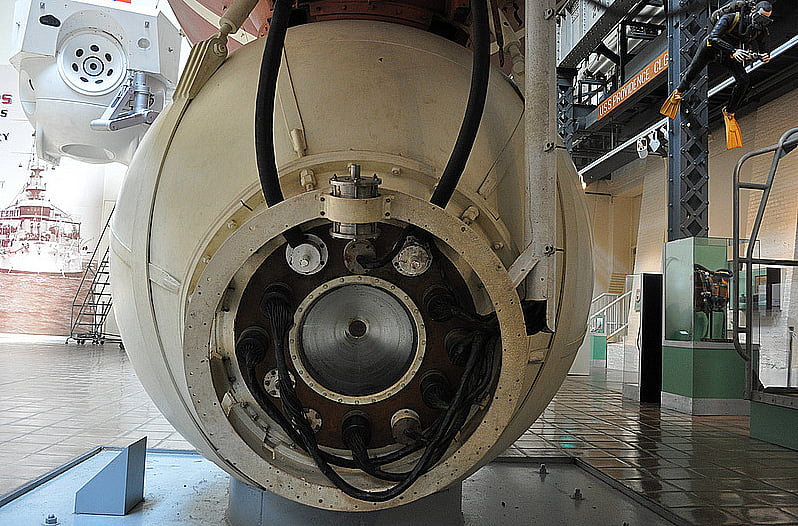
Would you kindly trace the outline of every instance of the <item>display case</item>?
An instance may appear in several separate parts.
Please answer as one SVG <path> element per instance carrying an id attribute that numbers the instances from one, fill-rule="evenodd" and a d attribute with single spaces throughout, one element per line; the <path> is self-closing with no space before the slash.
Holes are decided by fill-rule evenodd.
<path id="1" fill-rule="evenodd" d="M 683 341 L 698 341 L 725 342 L 730 341 L 728 332 L 729 304 L 732 272 L 728 254 L 729 240 L 725 238 L 703 238 L 698 237 L 678 240 L 666 243 L 664 253 L 664 340 Z"/>

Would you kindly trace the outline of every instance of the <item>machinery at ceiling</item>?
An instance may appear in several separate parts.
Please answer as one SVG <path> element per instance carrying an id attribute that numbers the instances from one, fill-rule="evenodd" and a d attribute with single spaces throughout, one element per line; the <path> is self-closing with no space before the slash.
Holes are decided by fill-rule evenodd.
<path id="1" fill-rule="evenodd" d="M 393 507 L 427 496 L 460 481 L 505 450 L 542 413 L 563 380 L 584 335 L 592 285 L 592 261 L 588 220 L 575 168 L 562 148 L 557 150 L 556 244 L 548 254 L 556 260 L 550 304 L 525 298 L 523 277 L 536 262 L 519 257 L 530 242 L 525 230 L 540 211 L 528 205 L 524 160 L 524 100 L 500 71 L 487 65 L 487 5 L 472 5 L 474 50 L 421 28 L 378 20 L 331 20 L 295 25 L 291 2 L 277 1 L 267 39 L 255 40 L 227 55 L 226 36 L 236 32 L 256 4 L 255 0 L 232 4 L 217 35 L 195 46 L 172 103 L 151 127 L 132 162 L 112 223 L 112 280 L 117 318 L 129 356 L 145 388 L 166 417 L 203 454 L 239 480 L 313 507 L 356 512 Z M 547 328 L 547 306 L 554 313 Z"/>
<path id="2" fill-rule="evenodd" d="M 169 99 L 177 79 L 181 38 L 177 28 L 162 14 L 152 9 L 114 2 L 95 3 L 75 0 L 51 1 L 19 0 L 16 5 L 12 63 L 20 73 L 20 97 L 23 109 L 36 130 L 37 153 L 40 159 L 55 163 L 64 156 L 91 163 L 129 162 L 145 132 Z"/>

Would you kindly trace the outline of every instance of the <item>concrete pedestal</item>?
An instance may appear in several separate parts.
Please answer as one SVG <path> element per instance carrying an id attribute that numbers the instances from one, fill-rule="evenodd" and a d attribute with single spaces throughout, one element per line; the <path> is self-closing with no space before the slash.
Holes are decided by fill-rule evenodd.
<path id="1" fill-rule="evenodd" d="M 390 509 L 351 513 L 338 511 L 325 510 L 308 506 L 286 499 L 268 491 L 254 488 L 231 477 L 227 518 L 229 526 L 424 526 L 462 526 L 464 522 L 462 512 L 462 483 L 457 484 L 451 488 L 405 505 Z"/>

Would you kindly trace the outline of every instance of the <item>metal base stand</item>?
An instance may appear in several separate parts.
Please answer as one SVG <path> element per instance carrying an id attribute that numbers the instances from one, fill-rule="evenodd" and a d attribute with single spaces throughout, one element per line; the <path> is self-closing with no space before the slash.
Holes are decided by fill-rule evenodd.
<path id="1" fill-rule="evenodd" d="M 347 512 L 324 510 L 304 505 L 284 498 L 265 490 L 254 488 L 231 477 L 227 521 L 230 526 L 386 526 L 462 526 L 464 522 L 462 512 L 462 483 L 457 484 L 449 489 L 399 507 L 382 510 L 363 512 Z"/>

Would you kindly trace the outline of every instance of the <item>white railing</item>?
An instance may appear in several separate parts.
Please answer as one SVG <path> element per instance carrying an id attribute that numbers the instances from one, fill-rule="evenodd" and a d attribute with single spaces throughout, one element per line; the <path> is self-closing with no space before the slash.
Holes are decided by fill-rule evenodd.
<path id="1" fill-rule="evenodd" d="M 590 318 L 597 312 L 605 307 L 612 302 L 618 298 L 618 294 L 612 293 L 604 293 L 592 299 L 589 314 Z"/>
<path id="2" fill-rule="evenodd" d="M 628 325 L 628 316 L 631 303 L 632 290 L 630 290 L 619 296 L 614 294 L 608 294 L 616 297 L 598 308 L 589 316 L 588 325 L 590 331 L 595 331 L 600 316 L 603 316 L 604 330 L 607 337 L 607 341 L 611 341 L 625 331 Z M 598 296 L 594 301 L 600 300 L 605 295 Z"/>

